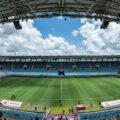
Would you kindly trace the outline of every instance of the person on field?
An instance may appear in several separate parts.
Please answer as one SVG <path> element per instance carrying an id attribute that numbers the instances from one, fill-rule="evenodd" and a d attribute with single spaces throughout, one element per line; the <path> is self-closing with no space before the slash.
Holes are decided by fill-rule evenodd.
<path id="1" fill-rule="evenodd" d="M 60 107 L 61 106 L 63 105 L 63 101 L 61 99 L 59 103 L 60 103 Z"/>
<path id="2" fill-rule="evenodd" d="M 63 109 L 62 114 L 65 114 L 65 111 Z"/>
<path id="3" fill-rule="evenodd" d="M 15 100 L 16 98 L 15 94 L 14 96 L 13 94 L 11 97 L 11 100 Z"/>

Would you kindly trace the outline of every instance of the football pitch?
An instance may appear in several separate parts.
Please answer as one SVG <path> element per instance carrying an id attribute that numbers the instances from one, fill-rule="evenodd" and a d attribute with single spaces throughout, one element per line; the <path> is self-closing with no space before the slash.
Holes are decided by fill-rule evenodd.
<path id="1" fill-rule="evenodd" d="M 15 95 L 16 97 L 15 101 L 21 101 L 28 104 L 39 105 L 57 106 L 60 105 L 60 101 L 62 101 L 64 106 L 68 106 L 73 105 L 78 103 L 93 104 L 98 103 L 102 101 L 107 101 L 116 99 L 120 99 L 120 78 L 112 77 L 103 77 L 83 78 L 39 78 L 21 77 L 10 77 L 6 78 L 2 78 L 0 81 L 0 100 L 7 99 L 9 99 L 10 100 L 12 95 Z"/>

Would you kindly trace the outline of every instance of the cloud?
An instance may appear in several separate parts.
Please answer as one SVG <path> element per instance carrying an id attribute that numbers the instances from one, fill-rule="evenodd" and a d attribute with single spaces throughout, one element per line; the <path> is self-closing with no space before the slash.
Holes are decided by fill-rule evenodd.
<path id="1" fill-rule="evenodd" d="M 52 34 L 48 34 L 48 35 L 45 39 L 43 36 L 41 32 L 37 30 L 38 29 L 33 26 L 34 21 L 30 20 L 27 22 L 22 22 L 23 29 L 21 30 L 15 30 L 14 26 L 11 23 L 3 25 L 0 25 L 0 55 L 14 55 L 15 53 L 18 55 L 66 55 L 77 54 L 78 51 L 77 50 L 76 46 L 72 45 L 65 40 L 65 38 L 58 36 L 53 36 Z"/>
<path id="2" fill-rule="evenodd" d="M 83 21 L 83 18 L 81 23 L 82 25 L 77 29 L 79 30 L 75 30 L 75 32 L 80 34 L 84 39 L 81 42 L 84 50 L 86 54 L 94 54 L 98 55 L 103 54 L 101 55 L 105 54 L 110 55 L 116 54 L 120 54 L 120 24 L 118 24 L 114 22 L 112 22 L 110 23 L 108 28 L 106 29 L 100 29 L 101 22 L 99 19 L 98 21 L 92 20 L 88 20 L 84 19 Z"/>
<path id="3" fill-rule="evenodd" d="M 58 16 L 57 19 L 62 20 L 65 18 L 62 16 Z"/>
<path id="4" fill-rule="evenodd" d="M 53 35 L 48 33 L 48 37 L 43 36 L 41 32 L 35 27 L 33 26 L 34 22 L 33 20 L 29 20 L 28 22 L 22 22 L 23 29 L 19 31 L 15 29 L 12 23 L 4 24 L 5 25 L 0 25 L 0 55 L 16 55 L 14 54 L 21 55 L 77 55 L 100 54 L 111 54 L 111 55 L 115 54 L 119 54 L 120 50 L 120 24 L 114 23 L 116 22 L 111 22 L 108 28 L 104 30 L 99 28 L 101 23 L 101 21 L 90 20 L 82 19 L 82 21 L 81 25 L 77 30 L 73 30 L 72 35 L 74 37 L 78 37 L 76 36 L 81 35 L 83 39 L 80 43 L 81 49 L 76 46 L 69 43 L 64 37 L 58 36 Z"/>
<path id="5" fill-rule="evenodd" d="M 77 37 L 79 33 L 79 31 L 77 30 L 73 30 L 72 32 L 72 36 L 75 37 Z"/>
<path id="6" fill-rule="evenodd" d="M 80 20 L 81 24 L 85 24 L 88 20 L 87 18 L 83 18 Z"/>
<path id="7" fill-rule="evenodd" d="M 55 28 L 51 28 L 52 31 L 55 31 Z"/>

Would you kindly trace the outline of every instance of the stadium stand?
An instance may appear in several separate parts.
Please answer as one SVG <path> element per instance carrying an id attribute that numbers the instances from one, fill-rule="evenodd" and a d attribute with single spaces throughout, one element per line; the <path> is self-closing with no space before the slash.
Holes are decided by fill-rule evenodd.
<path id="1" fill-rule="evenodd" d="M 65 75 L 116 75 L 118 70 L 120 66 L 120 56 L 25 56 L 1 56 L 0 59 L 0 68 L 2 72 L 3 70 L 9 73 L 13 72 L 12 75 L 17 73 L 24 72 L 24 76 L 26 71 L 28 76 L 30 71 L 31 72 L 36 74 L 39 75 L 56 75 L 57 77 L 59 69 L 60 70 L 64 70 L 65 71 Z"/>
<path id="2" fill-rule="evenodd" d="M 11 120 L 9 119 L 14 120 L 35 120 L 36 116 L 38 119 L 39 120 L 43 120 L 44 117 L 44 113 L 40 112 L 42 113 L 36 113 L 23 111 L 13 110 L 0 110 L 1 114 L 2 112 L 2 117 L 8 119 L 6 120 Z"/>
<path id="3" fill-rule="evenodd" d="M 110 109 L 106 110 L 95 111 L 89 112 L 84 112 L 78 113 L 79 119 L 82 120 L 103 120 L 114 119 L 114 120 L 118 119 L 119 120 L 120 118 L 120 109 Z"/>

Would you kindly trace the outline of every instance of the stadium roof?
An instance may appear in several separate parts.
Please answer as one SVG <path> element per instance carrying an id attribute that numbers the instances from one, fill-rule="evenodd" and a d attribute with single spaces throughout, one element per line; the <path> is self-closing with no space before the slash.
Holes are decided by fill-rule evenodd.
<path id="1" fill-rule="evenodd" d="M 80 17 L 87 18 L 95 18 L 104 19 L 106 20 L 119 22 L 120 20 L 120 0 L 0 0 L 0 23 L 13 22 L 11 21 L 20 20 L 26 20 L 34 18 L 48 18 L 58 16 L 66 16 L 74 18 L 82 18 Z"/>
<path id="2" fill-rule="evenodd" d="M 0 56 L 0 62 L 6 62 L 4 61 L 9 62 L 15 62 L 13 61 L 20 62 L 18 61 L 25 62 L 37 62 L 41 61 L 50 62 L 56 62 L 60 61 L 61 62 L 65 61 L 69 62 L 76 61 L 120 61 L 120 55 L 105 55 L 101 56 Z"/>

